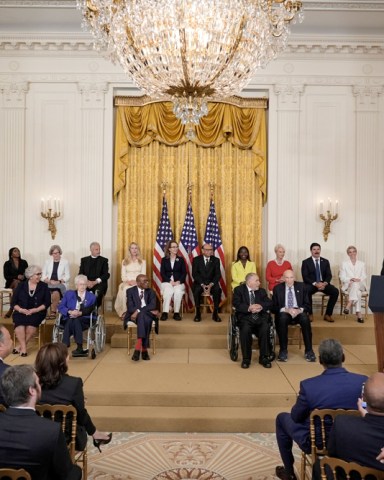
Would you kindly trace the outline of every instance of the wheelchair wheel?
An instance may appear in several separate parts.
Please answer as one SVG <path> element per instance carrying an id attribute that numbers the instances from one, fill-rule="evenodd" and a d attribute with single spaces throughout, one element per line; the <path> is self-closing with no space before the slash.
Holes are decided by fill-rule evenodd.
<path id="1" fill-rule="evenodd" d="M 62 342 L 63 333 L 63 329 L 60 325 L 61 316 L 60 316 L 56 319 L 52 332 L 52 342 L 55 343 Z"/>
<path id="2" fill-rule="evenodd" d="M 94 353 L 100 353 L 103 349 L 105 345 L 106 337 L 106 328 L 104 318 L 102 315 L 99 315 L 97 320 L 97 324 L 95 328 L 95 348 L 96 352 Z"/>
<path id="3" fill-rule="evenodd" d="M 228 321 L 227 344 L 230 357 L 232 361 L 237 361 L 238 358 L 239 340 L 238 330 L 236 326 L 236 318 L 234 314 L 231 314 Z"/>

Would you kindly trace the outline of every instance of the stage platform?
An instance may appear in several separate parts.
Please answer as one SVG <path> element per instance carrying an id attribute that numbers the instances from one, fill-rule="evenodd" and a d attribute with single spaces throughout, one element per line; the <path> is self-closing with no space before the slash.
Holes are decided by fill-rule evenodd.
<path id="1" fill-rule="evenodd" d="M 323 367 L 318 363 L 308 363 L 303 359 L 304 349 L 299 350 L 297 343 L 289 346 L 289 359 L 287 363 L 273 362 L 272 369 L 266 369 L 257 363 L 257 351 L 249 370 L 240 368 L 240 359 L 236 362 L 231 361 L 226 347 L 227 322 L 228 314 L 221 314 L 222 323 L 213 322 L 208 314 L 204 315 L 202 323 L 194 323 L 192 314 L 186 314 L 180 323 L 171 319 L 160 323 L 160 332 L 157 338 L 155 356 L 150 353 L 151 361 L 133 362 L 127 352 L 127 333 L 123 331 L 120 319 L 115 314 L 106 314 L 108 336 L 106 348 L 95 360 L 84 358 L 71 359 L 69 374 L 83 377 L 88 409 L 98 429 L 110 431 L 145 432 L 273 432 L 276 414 L 281 411 L 288 411 L 295 401 L 300 380 L 321 373 Z M 351 371 L 369 375 L 377 370 L 372 314 L 364 324 L 358 324 L 353 316 L 346 317 L 335 315 L 335 324 L 326 323 L 317 314 L 312 324 L 315 354 L 319 342 L 325 338 L 338 338 L 343 344 L 346 356 L 345 367 Z M 27 359 L 12 355 L 5 360 L 9 364 L 33 363 L 37 350 L 37 344 L 33 344 Z M 46 340 L 50 339 L 50 325 L 46 329 Z"/>

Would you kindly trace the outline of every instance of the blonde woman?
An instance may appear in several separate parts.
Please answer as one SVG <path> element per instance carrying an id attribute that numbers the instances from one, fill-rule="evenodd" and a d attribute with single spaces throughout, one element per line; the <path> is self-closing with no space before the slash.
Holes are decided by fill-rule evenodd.
<path id="1" fill-rule="evenodd" d="M 127 309 L 127 295 L 126 293 L 128 289 L 136 285 L 136 277 L 141 274 L 146 275 L 146 263 L 141 254 L 140 248 L 137 243 L 133 242 L 128 247 L 127 254 L 122 263 L 121 276 L 122 282 L 119 286 L 117 296 L 115 302 L 115 309 L 120 318 L 124 316 Z"/>
<path id="2" fill-rule="evenodd" d="M 276 255 L 275 259 L 269 261 L 266 268 L 266 279 L 268 283 L 268 289 L 272 292 L 275 286 L 280 283 L 284 282 L 283 277 L 283 273 L 287 270 L 293 270 L 290 262 L 284 259 L 285 255 L 285 247 L 281 244 L 277 244 L 274 249 Z"/>

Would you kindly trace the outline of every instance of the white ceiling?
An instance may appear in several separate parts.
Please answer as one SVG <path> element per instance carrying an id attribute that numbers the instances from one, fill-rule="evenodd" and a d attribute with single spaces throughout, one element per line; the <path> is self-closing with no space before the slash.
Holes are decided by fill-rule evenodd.
<path id="1" fill-rule="evenodd" d="M 364 38 L 379 41 L 384 39 L 384 1 L 369 1 L 343 0 L 335 2 L 327 0 L 320 1 L 308 0 L 303 0 L 305 19 L 303 23 L 292 26 L 292 39 L 313 36 L 322 38 L 335 37 Z M 17 33 L 27 34 L 48 33 L 57 33 L 84 34 L 81 29 L 81 15 L 76 6 L 76 0 L 0 0 L 0 35 L 4 36 Z"/>

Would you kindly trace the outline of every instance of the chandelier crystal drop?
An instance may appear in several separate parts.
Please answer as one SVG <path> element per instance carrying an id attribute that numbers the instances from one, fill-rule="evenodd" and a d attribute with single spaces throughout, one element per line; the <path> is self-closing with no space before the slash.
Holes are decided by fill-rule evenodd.
<path id="1" fill-rule="evenodd" d="M 185 124 L 197 124 L 208 111 L 207 100 L 212 97 L 221 98 L 237 94 L 245 87 L 257 69 L 264 67 L 286 47 L 290 24 L 303 19 L 302 2 L 293 0 L 76 0 L 83 16 L 83 26 L 93 34 L 96 48 L 114 62 L 120 63 L 124 70 L 134 81 L 141 90 L 150 96 L 161 99 L 172 99 L 174 106 L 174 114 Z"/>

